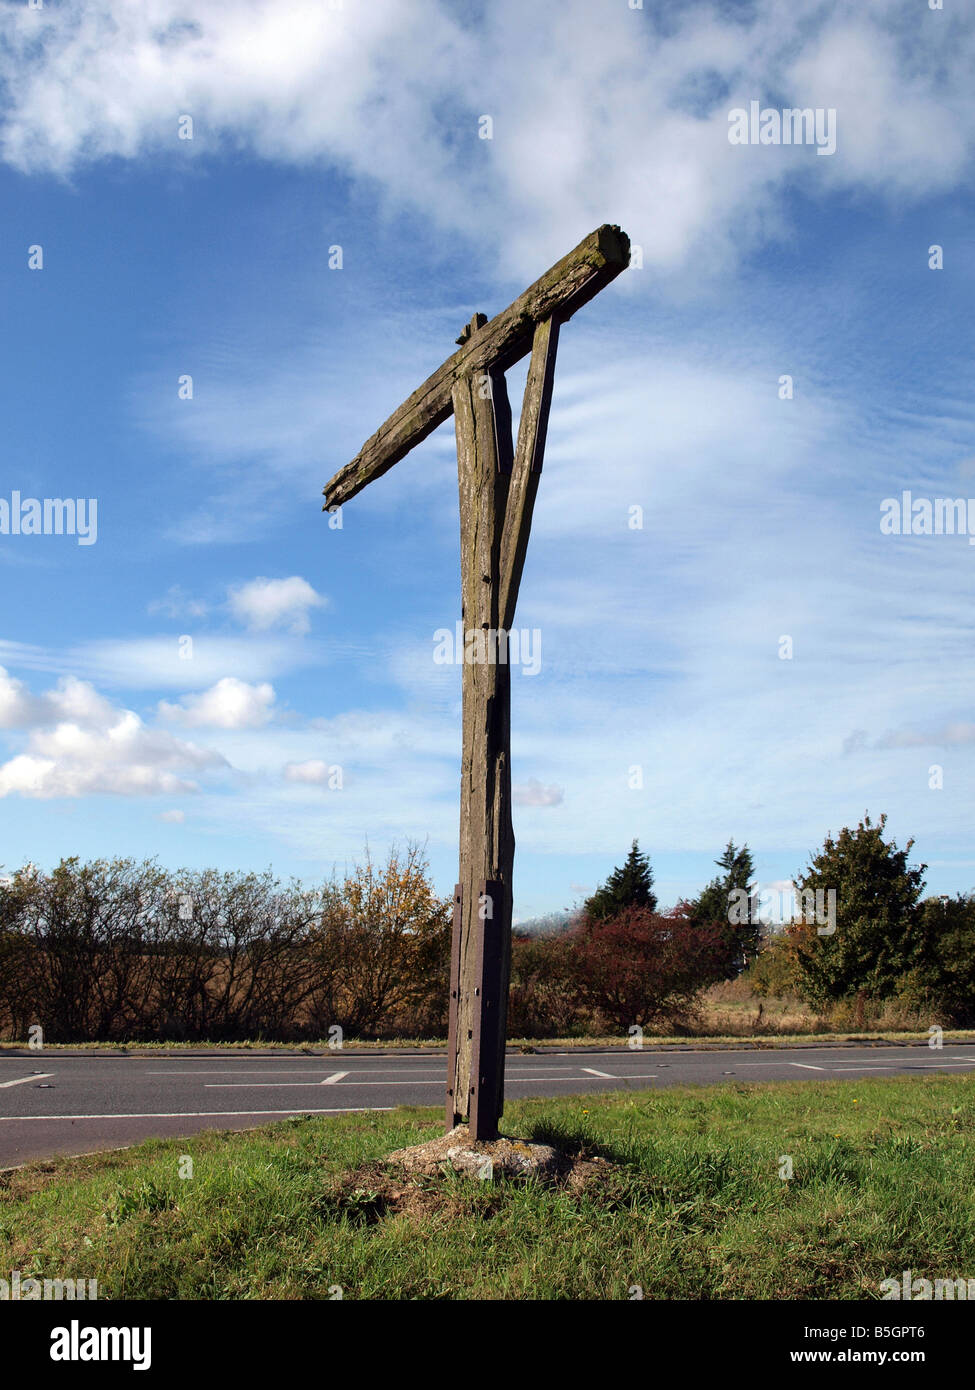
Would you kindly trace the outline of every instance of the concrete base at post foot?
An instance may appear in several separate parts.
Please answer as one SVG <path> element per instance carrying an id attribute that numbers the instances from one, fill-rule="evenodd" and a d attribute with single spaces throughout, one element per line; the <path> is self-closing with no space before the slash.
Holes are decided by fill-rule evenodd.
<path id="1" fill-rule="evenodd" d="M 571 1162 L 556 1149 L 546 1144 L 504 1137 L 487 1141 L 472 1141 L 467 1125 L 460 1124 L 447 1133 L 422 1144 L 392 1152 L 385 1161 L 411 1173 L 435 1173 L 450 1169 L 483 1180 L 498 1178 L 557 1178 Z"/>

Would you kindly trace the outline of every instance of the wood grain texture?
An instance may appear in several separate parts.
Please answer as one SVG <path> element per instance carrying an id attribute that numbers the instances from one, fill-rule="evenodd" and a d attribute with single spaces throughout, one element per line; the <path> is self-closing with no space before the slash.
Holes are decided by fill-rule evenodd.
<path id="1" fill-rule="evenodd" d="M 629 264 L 629 238 L 617 227 L 606 224 L 593 232 L 503 311 L 470 333 L 466 341 L 374 433 L 351 462 L 337 472 L 324 489 L 326 508 L 346 503 L 372 480 L 382 475 L 450 416 L 455 384 L 495 368 L 503 372 L 531 350 L 537 325 L 547 319 L 566 320 L 616 277 Z"/>
<path id="2" fill-rule="evenodd" d="M 535 499 L 540 479 L 553 385 L 559 330 L 558 321 L 549 319 L 537 324 L 524 395 L 502 539 L 501 592 L 499 607 L 501 626 L 508 630 L 513 626 L 517 600 L 528 543 Z"/>
<path id="3" fill-rule="evenodd" d="M 460 808 L 460 882 L 462 894 L 455 1072 L 453 1080 L 454 1106 L 457 1121 L 468 1118 L 472 1087 L 480 1084 L 472 1070 L 472 1040 L 479 1001 L 477 971 L 479 934 L 488 924 L 481 921 L 480 888 L 486 880 L 500 885 L 500 900 L 489 903 L 491 928 L 501 934 L 501 1013 L 498 1024 L 499 1051 L 496 1070 L 503 1077 L 505 1024 L 510 964 L 511 881 L 514 853 L 514 837 L 511 816 L 510 744 L 510 667 L 497 661 L 465 660 L 463 667 L 463 735 Z M 457 446 L 461 537 L 462 621 L 465 634 L 497 632 L 501 581 L 501 550 L 510 475 L 499 467 L 496 412 L 502 416 L 508 411 L 504 378 L 497 376 L 491 393 L 484 393 L 472 376 L 457 381 L 452 396 Z M 494 1129 L 498 1115 L 479 1105 L 479 1119 Z"/>
<path id="4" fill-rule="evenodd" d="M 457 446 L 461 533 L 462 617 L 464 633 L 487 631 L 498 645 L 484 644 L 489 660 L 463 664 L 463 737 L 460 822 L 460 924 L 454 1024 L 449 1051 L 454 1074 L 448 1078 L 448 1127 L 467 1119 L 476 1138 L 494 1138 L 503 1107 L 507 1002 L 510 982 L 512 887 L 515 842 L 511 813 L 510 748 L 510 666 L 507 661 L 507 632 L 512 626 L 541 469 L 558 339 L 558 325 L 551 317 L 536 326 L 519 427 L 517 447 L 512 451 L 510 407 L 504 375 L 496 370 L 457 382 L 452 395 Z M 482 969 L 485 960 L 492 961 L 492 988 Z M 480 892 L 485 881 L 492 885 L 488 902 Z"/>

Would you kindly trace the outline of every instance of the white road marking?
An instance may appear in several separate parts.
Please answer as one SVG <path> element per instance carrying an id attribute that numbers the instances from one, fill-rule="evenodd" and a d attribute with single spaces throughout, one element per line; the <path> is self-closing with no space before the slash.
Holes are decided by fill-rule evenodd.
<path id="1" fill-rule="evenodd" d="M 264 1068 L 195 1070 L 182 1072 L 178 1072 L 167 1069 L 157 1072 L 153 1071 L 142 1073 L 142 1075 L 177 1075 L 181 1076 L 220 1075 L 281 1075 L 302 1074 L 307 1073 L 308 1067 L 301 1068 L 270 1070 Z M 446 1059 L 433 1059 L 442 1066 Z M 324 1064 L 321 1059 L 315 1059 L 319 1067 Z M 422 1068 L 423 1074 L 430 1068 Z M 347 1075 L 352 1073 L 346 1072 L 340 1074 Z M 414 1070 L 420 1072 L 420 1068 Z"/>
<path id="2" fill-rule="evenodd" d="M 975 1060 L 960 1062 L 916 1062 L 911 1064 L 911 1069 L 924 1069 L 939 1070 L 951 1067 L 968 1067 L 975 1066 Z M 858 1066 L 833 1068 L 837 1071 L 857 1071 L 871 1069 L 893 1069 L 897 1066 L 895 1062 L 890 1064 L 865 1064 Z"/>
<path id="3" fill-rule="evenodd" d="M 938 1069 L 951 1066 L 971 1066 L 975 1065 L 975 1059 L 955 1062 L 926 1062 L 914 1064 L 917 1066 L 930 1069 Z"/>
<path id="4" fill-rule="evenodd" d="M 289 1071 L 279 1072 L 258 1071 L 253 1069 L 246 1072 L 217 1070 L 204 1072 L 178 1073 L 182 1075 L 198 1076 L 209 1074 L 238 1076 L 242 1075 L 269 1076 L 293 1074 L 302 1074 Z M 579 1070 L 589 1072 L 594 1075 L 617 1079 L 630 1073 L 611 1074 L 589 1068 L 578 1069 L 574 1066 L 563 1070 L 552 1070 L 550 1074 L 556 1078 L 568 1077 L 577 1075 Z M 348 1071 L 337 1074 L 344 1077 L 362 1075 L 375 1078 L 388 1074 L 384 1068 L 375 1068 L 365 1069 L 356 1067 Z M 301 1085 L 322 1084 L 317 1079 L 295 1083 L 249 1082 L 225 1083 L 226 1084 L 255 1085 Z M 517 1073 L 506 1067 L 506 1077 L 537 1075 L 537 1071 Z M 413 1069 L 418 1076 L 428 1078 L 432 1069 L 428 1067 L 423 1069 Z M 434 1069 L 439 1077 L 445 1070 L 444 1063 L 446 1059 L 440 1059 Z M 203 1083 L 207 1085 L 216 1085 L 221 1083 Z M 161 1075 L 166 1073 L 145 1073 Z M 389 1084 L 402 1084 L 397 1081 Z M 402 1070 L 397 1073 L 402 1077 Z"/>
<path id="5" fill-rule="evenodd" d="M 848 1071 L 877 1070 L 893 1070 L 897 1069 L 895 1062 L 888 1064 L 865 1064 L 857 1066 L 839 1067 L 832 1069 L 837 1072 Z"/>
<path id="6" fill-rule="evenodd" d="M 825 1071 L 827 1068 L 810 1064 L 805 1064 L 794 1062 L 790 1062 L 789 1065 L 805 1069 L 809 1069 L 819 1071 Z"/>
<path id="7" fill-rule="evenodd" d="M 176 1071 L 168 1068 L 160 1071 L 146 1071 L 143 1075 L 163 1075 L 196 1076 L 210 1074 L 239 1075 L 243 1074 L 272 1075 L 302 1074 L 308 1070 L 307 1066 L 300 1068 L 276 1069 L 257 1068 L 243 1069 L 239 1068 L 227 1069 L 220 1069 Z M 321 1066 L 321 1060 L 316 1058 L 317 1063 Z"/>
<path id="8" fill-rule="evenodd" d="M 204 1089 L 225 1089 L 236 1088 L 263 1089 L 318 1086 L 325 1083 L 319 1081 L 289 1083 L 267 1082 L 204 1083 Z M 417 1080 L 396 1080 L 392 1081 L 376 1080 L 352 1080 L 345 1084 L 350 1087 L 377 1086 L 434 1086 L 443 1087 L 445 1083 L 444 1077 L 439 1077 Z M 575 1075 L 542 1076 L 506 1073 L 506 1080 L 511 1081 L 567 1084 L 578 1083 L 586 1079 Z M 628 1073 L 624 1076 L 609 1078 L 625 1080 L 638 1079 L 655 1079 L 657 1074 L 640 1074 Z"/>
<path id="9" fill-rule="evenodd" d="M 79 1053 L 59 1050 L 51 1053 L 59 1062 L 90 1061 L 163 1065 L 164 1071 L 177 1074 L 176 1067 L 186 1067 L 186 1075 L 202 1074 L 196 1063 L 205 1064 L 217 1059 L 232 1066 L 234 1074 L 239 1074 L 239 1065 L 284 1060 L 306 1063 L 328 1064 L 330 1053 L 304 1057 L 293 1054 L 282 1056 L 245 1054 L 238 1056 L 216 1053 L 195 1058 L 177 1054 L 170 1057 L 158 1054 L 132 1052 L 121 1054 L 99 1052 Z M 376 1053 L 350 1048 L 342 1051 L 343 1062 L 380 1062 L 397 1064 L 424 1061 L 443 1060 L 445 1053 L 406 1053 L 401 1055 Z M 709 1049 L 668 1050 L 647 1045 L 640 1051 L 649 1056 L 671 1056 L 681 1063 L 707 1060 Z M 558 1058 L 584 1055 L 611 1058 L 617 1063 L 627 1059 L 631 1053 L 624 1045 L 618 1048 L 585 1053 L 555 1052 L 534 1054 L 540 1059 L 544 1057 Z M 870 1049 L 876 1053 L 890 1052 L 900 1056 L 926 1049 L 926 1041 L 885 1046 Z M 796 1048 L 785 1046 L 779 1049 L 769 1049 L 770 1053 L 778 1052 L 781 1056 L 775 1060 L 737 1062 L 739 1066 L 780 1066 Z M 723 1055 L 733 1059 L 755 1054 L 756 1048 L 720 1049 Z M 951 1047 L 951 1056 L 963 1055 L 956 1050 L 972 1044 L 953 1040 L 945 1045 L 945 1052 Z M 0 1048 L 0 1063 L 22 1064 L 25 1059 L 8 1055 Z M 827 1049 L 841 1056 L 856 1048 L 835 1047 Z M 508 1054 L 510 1058 L 518 1058 L 519 1052 L 513 1051 Z M 143 1072 L 139 1075 L 162 1073 Z"/>
<path id="10" fill-rule="evenodd" d="M 97 1114 L 78 1114 L 11 1116 L 0 1116 L 0 1122 L 100 1120 L 175 1118 L 230 1117 L 261 1115 L 282 1115 L 286 1116 L 312 1114 L 352 1113 L 374 1111 L 387 1111 L 397 1108 L 392 1106 L 347 1106 L 343 1107 L 261 1110 L 250 1110 L 203 1112 L 144 1112 Z"/>
<path id="11" fill-rule="evenodd" d="M 341 1079 L 350 1074 L 347 1072 L 336 1072 L 325 1078 L 320 1084 L 322 1085 L 326 1085 L 338 1083 Z"/>
<path id="12" fill-rule="evenodd" d="M 786 1064 L 784 1058 L 774 1060 L 752 1061 L 743 1061 L 736 1064 L 741 1067 L 772 1067 Z M 895 1063 L 905 1062 L 909 1061 L 909 1055 L 905 1049 L 898 1049 L 895 1057 L 889 1060 Z M 975 1064 L 975 1056 L 952 1063 L 952 1065 Z M 836 1049 L 838 1056 L 838 1060 L 842 1060 L 843 1054 L 854 1049 Z M 828 1070 L 838 1069 L 833 1063 L 828 1066 L 823 1066 L 817 1069 Z M 787 1064 L 797 1066 L 810 1065 L 790 1062 Z M 957 1053 L 953 1052 L 947 1055 L 958 1057 Z M 871 1063 L 870 1065 L 889 1065 L 887 1064 Z M 876 1049 L 878 1053 L 884 1049 Z M 925 1063 L 916 1063 L 921 1066 Z"/>
<path id="13" fill-rule="evenodd" d="M 739 1067 L 757 1067 L 780 1066 L 787 1064 L 781 1061 L 760 1061 L 756 1062 L 746 1061 L 738 1062 Z"/>
<path id="14" fill-rule="evenodd" d="M 39 1081 L 54 1074 L 52 1073 L 39 1073 L 28 1076 L 0 1083 L 0 1088 L 8 1088 L 34 1081 Z"/>

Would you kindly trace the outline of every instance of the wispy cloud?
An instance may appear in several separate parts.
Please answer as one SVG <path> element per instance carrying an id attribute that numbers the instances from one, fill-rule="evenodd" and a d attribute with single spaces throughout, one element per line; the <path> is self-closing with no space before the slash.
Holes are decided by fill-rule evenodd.
<path id="1" fill-rule="evenodd" d="M 0 658 L 19 670 L 78 674 L 98 683 L 133 690 L 201 690 L 230 674 L 242 681 L 261 682 L 314 665 L 325 665 L 333 655 L 309 640 L 287 636 L 229 636 L 207 632 L 158 636 L 91 640 L 63 649 L 0 640 Z M 188 646 L 182 639 L 188 636 L 192 639 Z"/>

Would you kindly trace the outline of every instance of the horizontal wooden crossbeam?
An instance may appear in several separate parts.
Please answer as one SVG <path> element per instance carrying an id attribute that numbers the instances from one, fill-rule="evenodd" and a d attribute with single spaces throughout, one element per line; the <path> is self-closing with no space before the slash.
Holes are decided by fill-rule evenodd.
<path id="1" fill-rule="evenodd" d="M 453 386 L 458 379 L 492 369 L 504 371 L 532 349 L 536 326 L 550 317 L 562 323 L 620 273 L 629 263 L 629 238 L 618 227 L 606 224 L 597 229 L 516 299 L 508 308 L 472 332 L 462 346 L 410 396 L 365 443 L 357 456 L 331 479 L 324 489 L 325 509 L 346 503 L 375 478 L 379 478 L 451 415 Z"/>

